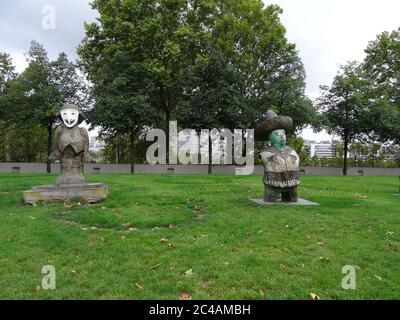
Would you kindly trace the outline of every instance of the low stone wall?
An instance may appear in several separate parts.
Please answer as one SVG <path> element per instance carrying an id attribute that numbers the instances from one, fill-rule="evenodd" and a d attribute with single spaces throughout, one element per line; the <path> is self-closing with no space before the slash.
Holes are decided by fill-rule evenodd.
<path id="1" fill-rule="evenodd" d="M 189 174 L 206 174 L 208 170 L 208 165 L 149 165 L 137 164 L 135 167 L 135 172 L 140 173 L 166 173 Z M 7 173 L 46 173 L 46 164 L 42 163 L 0 163 L 0 172 Z M 379 168 L 363 167 L 365 168 L 350 167 L 348 170 L 348 175 L 383 176 L 400 176 L 400 168 Z M 130 164 L 85 164 L 85 173 L 130 173 Z M 301 167 L 302 173 L 308 175 L 342 175 L 342 168 L 338 167 Z M 220 174 L 234 174 L 237 166 L 227 165 L 213 165 L 213 173 Z M 60 165 L 57 163 L 52 163 L 51 167 L 53 173 L 60 173 Z M 263 174 L 263 166 L 255 166 L 254 174 Z"/>

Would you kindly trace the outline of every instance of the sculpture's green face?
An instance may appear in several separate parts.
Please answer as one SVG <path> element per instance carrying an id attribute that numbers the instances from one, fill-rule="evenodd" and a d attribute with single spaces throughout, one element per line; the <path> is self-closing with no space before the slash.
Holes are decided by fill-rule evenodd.
<path id="1" fill-rule="evenodd" d="M 286 135 L 285 130 L 282 129 L 278 129 L 271 132 L 268 137 L 269 141 L 271 141 L 272 145 L 279 150 L 281 150 L 285 149 L 286 145 Z"/>

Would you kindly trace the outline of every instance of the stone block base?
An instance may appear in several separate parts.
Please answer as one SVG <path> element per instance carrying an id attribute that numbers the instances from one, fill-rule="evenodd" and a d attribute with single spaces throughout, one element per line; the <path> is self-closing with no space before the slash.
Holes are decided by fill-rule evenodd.
<path id="1" fill-rule="evenodd" d="M 96 203 L 100 202 L 107 197 L 108 191 L 108 186 L 101 183 L 95 183 L 91 184 L 83 184 L 73 185 L 55 186 L 51 185 L 34 187 L 30 190 L 24 191 L 23 196 L 24 203 L 32 205 L 38 202 L 54 202 L 61 201 L 65 202 L 72 201 L 79 201 L 85 203 Z"/>
<path id="2" fill-rule="evenodd" d="M 249 200 L 259 205 L 266 206 L 277 205 L 300 206 L 317 206 L 320 204 L 303 199 L 299 198 L 298 197 L 297 202 L 283 202 L 280 200 L 279 200 L 275 202 L 267 202 L 263 200 L 265 199 L 251 199 Z"/>

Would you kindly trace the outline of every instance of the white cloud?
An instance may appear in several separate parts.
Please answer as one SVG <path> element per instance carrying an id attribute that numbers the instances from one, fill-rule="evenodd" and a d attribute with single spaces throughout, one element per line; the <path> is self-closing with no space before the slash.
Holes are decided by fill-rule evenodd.
<path id="1" fill-rule="evenodd" d="M 340 65 L 352 60 L 362 60 L 364 56 L 364 51 L 370 41 L 375 40 L 376 36 L 384 31 L 391 31 L 400 27 L 399 13 L 400 9 L 400 0 L 394 0 L 284 0 L 263 0 L 267 4 L 278 4 L 284 11 L 280 19 L 287 30 L 287 36 L 289 40 L 297 45 L 307 73 L 307 94 L 312 98 L 318 97 L 320 85 L 330 85 Z"/>

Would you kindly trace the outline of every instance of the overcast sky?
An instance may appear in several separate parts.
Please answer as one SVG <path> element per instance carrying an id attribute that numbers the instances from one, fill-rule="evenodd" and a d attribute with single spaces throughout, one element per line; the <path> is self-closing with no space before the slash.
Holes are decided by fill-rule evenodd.
<path id="1" fill-rule="evenodd" d="M 306 69 L 307 77 L 307 93 L 312 100 L 319 95 L 319 85 L 330 85 L 340 65 L 352 60 L 362 60 L 364 56 L 364 51 L 369 41 L 374 40 L 378 34 L 384 31 L 391 31 L 400 27 L 400 0 L 263 0 L 267 4 L 273 3 L 280 5 L 284 11 L 280 19 L 286 28 L 289 41 L 296 44 Z M 0 52 L 6 52 L 11 55 L 18 71 L 22 71 L 26 65 L 24 54 L 29 48 L 29 44 L 32 39 L 44 44 L 49 53 L 50 58 L 55 58 L 58 53 L 62 51 L 66 52 L 71 59 L 76 59 L 76 47 L 80 42 L 84 34 L 83 23 L 93 21 L 98 14 L 90 8 L 87 0 L 0 0 Z M 44 29 L 42 25 L 49 21 L 44 19 L 47 12 L 41 12 L 49 5 L 55 8 L 55 29 Z M 302 133 L 305 138 L 324 139 L 330 138 L 325 134 L 314 135 L 310 129 Z"/>

